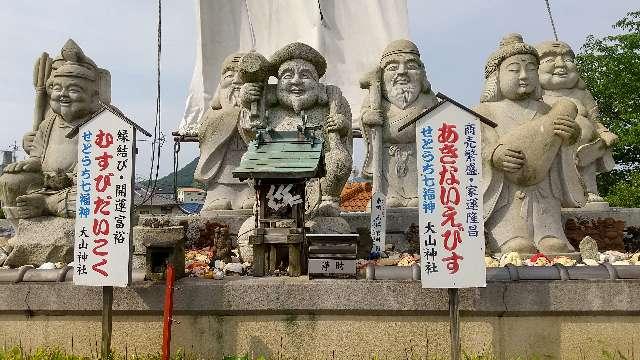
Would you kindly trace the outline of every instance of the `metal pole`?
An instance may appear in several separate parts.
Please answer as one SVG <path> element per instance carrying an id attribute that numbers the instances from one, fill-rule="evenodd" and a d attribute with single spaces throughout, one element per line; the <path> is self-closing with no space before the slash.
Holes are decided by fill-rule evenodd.
<path id="1" fill-rule="evenodd" d="M 109 358 L 110 352 L 112 329 L 112 316 L 113 294 L 113 286 L 103 286 L 103 299 L 102 322 L 102 330 L 101 353 L 101 358 L 105 360 Z"/>
<path id="2" fill-rule="evenodd" d="M 460 328 L 459 315 L 459 294 L 457 288 L 448 288 L 449 302 L 450 329 L 451 351 L 451 360 L 460 360 L 460 353 L 461 349 L 459 332 Z"/>
<path id="3" fill-rule="evenodd" d="M 174 268 L 172 263 L 168 263 L 166 269 L 166 276 L 165 299 L 164 305 L 163 326 L 162 360 L 169 360 L 170 356 L 171 330 L 173 305 L 173 298 L 175 275 Z"/>

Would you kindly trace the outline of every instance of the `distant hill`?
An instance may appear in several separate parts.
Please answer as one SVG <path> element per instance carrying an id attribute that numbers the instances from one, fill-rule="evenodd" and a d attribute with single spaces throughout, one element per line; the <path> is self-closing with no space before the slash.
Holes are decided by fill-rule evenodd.
<path id="1" fill-rule="evenodd" d="M 198 157 L 191 162 L 186 165 L 177 172 L 177 187 L 195 187 L 204 188 L 203 185 L 194 180 L 193 176 L 199 159 Z M 157 183 L 158 193 L 173 193 L 174 179 L 174 172 L 158 179 Z M 148 187 L 148 181 L 144 181 L 139 183 L 139 184 L 143 186 Z"/>

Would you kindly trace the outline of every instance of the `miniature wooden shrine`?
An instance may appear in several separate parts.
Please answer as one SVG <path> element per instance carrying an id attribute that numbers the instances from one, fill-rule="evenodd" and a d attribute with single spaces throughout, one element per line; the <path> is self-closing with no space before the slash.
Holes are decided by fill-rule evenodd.
<path id="1" fill-rule="evenodd" d="M 312 131 L 302 127 L 297 131 L 281 131 L 259 130 L 255 141 L 250 143 L 247 151 L 233 175 L 241 180 L 253 179 L 256 193 L 257 205 L 256 223 L 254 233 L 250 238 L 254 253 L 254 276 L 263 276 L 287 269 L 290 276 L 299 276 L 307 272 L 307 248 L 305 228 L 305 186 L 309 179 L 318 178 L 324 175 L 323 140 L 313 135 Z"/>

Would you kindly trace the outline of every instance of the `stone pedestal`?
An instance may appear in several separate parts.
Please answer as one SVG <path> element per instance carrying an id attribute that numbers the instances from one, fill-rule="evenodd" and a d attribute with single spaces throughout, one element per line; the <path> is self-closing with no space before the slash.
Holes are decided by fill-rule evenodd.
<path id="1" fill-rule="evenodd" d="M 173 226 L 157 228 L 153 228 L 140 226 L 134 226 L 133 231 L 134 254 L 133 269 L 145 269 L 148 278 L 156 279 L 160 279 L 164 270 L 164 261 L 170 261 L 174 267 L 176 278 L 184 277 L 185 271 L 185 255 L 184 242 L 185 234 L 184 227 L 180 226 Z"/>
<path id="2" fill-rule="evenodd" d="M 15 236 L 8 240 L 8 246 L 12 249 L 4 264 L 13 267 L 18 267 L 24 265 L 31 265 L 38 266 L 46 262 L 62 262 L 66 264 L 73 261 L 74 231 L 75 225 L 75 219 L 70 219 L 54 217 L 38 217 L 36 218 L 19 220 Z"/>

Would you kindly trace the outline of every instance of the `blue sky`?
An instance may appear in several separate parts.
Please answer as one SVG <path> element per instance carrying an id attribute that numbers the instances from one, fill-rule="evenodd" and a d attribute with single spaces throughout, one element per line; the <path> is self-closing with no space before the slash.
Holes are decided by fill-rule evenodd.
<path id="1" fill-rule="evenodd" d="M 29 0 L 16 1 L 4 0 L 0 14 L 0 108 L 0 149 L 6 149 L 16 141 L 19 145 L 23 133 L 31 128 L 33 109 L 32 69 L 35 60 L 44 50 L 54 57 L 68 38 L 73 38 L 98 65 L 111 71 L 112 79 L 112 103 L 146 129 L 153 130 L 156 93 L 155 73 L 157 10 L 157 1 L 145 0 L 76 1 L 68 0 L 49 1 Z M 482 85 L 484 63 L 503 35 L 513 32 L 521 32 L 527 42 L 535 44 L 553 37 L 544 0 L 529 1 L 499 0 L 408 0 L 411 38 L 419 46 L 433 87 L 469 106 L 477 104 Z M 182 117 L 195 59 L 195 0 L 163 0 L 162 105 L 162 129 L 167 139 L 161 155 L 161 176 L 172 170 L 173 139 L 170 135 Z M 613 33 L 612 24 L 634 8 L 632 1 L 550 0 L 560 39 L 571 44 L 576 52 L 589 34 L 601 36 Z M 148 143 L 140 143 L 137 172 L 145 177 L 150 163 L 150 148 Z M 181 164 L 185 164 L 197 156 L 197 143 L 182 145 Z M 355 163 L 361 163 L 358 150 Z M 353 108 L 359 108 L 359 104 L 351 104 Z"/>

